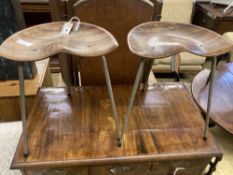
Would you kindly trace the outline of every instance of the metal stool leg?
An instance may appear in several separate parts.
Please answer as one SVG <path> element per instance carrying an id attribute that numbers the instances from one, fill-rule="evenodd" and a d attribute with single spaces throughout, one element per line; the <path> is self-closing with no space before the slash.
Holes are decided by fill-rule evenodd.
<path id="1" fill-rule="evenodd" d="M 144 65 L 144 70 L 142 78 L 142 86 L 143 84 L 142 90 L 145 91 L 147 90 L 148 86 L 148 81 L 150 73 L 150 72 L 152 69 L 152 67 L 154 62 L 153 58 L 151 61 L 151 59 L 147 61 L 147 66 Z"/>
<path id="2" fill-rule="evenodd" d="M 210 113 L 212 101 L 212 93 L 215 73 L 217 60 L 217 57 L 214 57 L 212 61 L 211 69 L 210 78 L 209 90 L 208 97 L 207 109 L 206 118 L 205 125 L 204 136 L 204 140 L 207 140 L 208 134 L 208 130 L 210 117 Z"/>
<path id="3" fill-rule="evenodd" d="M 111 82 L 110 78 L 107 64 L 105 56 L 102 56 L 102 60 L 104 72 L 105 77 L 107 85 L 108 92 L 112 108 L 114 116 L 115 123 L 116 127 L 116 134 L 119 141 L 120 136 L 119 131 L 119 122 L 117 113 L 116 108 L 115 102 L 113 94 Z"/>
<path id="4" fill-rule="evenodd" d="M 29 153 L 28 148 L 28 144 L 27 131 L 26 127 L 27 123 L 26 119 L 25 102 L 25 98 L 24 81 L 24 76 L 23 67 L 23 63 L 18 63 L 18 69 L 19 83 L 20 99 L 20 108 L 22 124 L 23 136 L 24 155 L 26 157 L 27 157 Z"/>
<path id="5" fill-rule="evenodd" d="M 135 97 L 140 81 L 143 71 L 143 68 L 145 63 L 145 59 L 142 59 L 139 65 L 136 77 L 133 88 L 132 90 L 130 99 L 127 112 L 124 119 L 123 128 L 122 130 L 120 139 L 118 145 L 121 146 L 123 137 L 126 130 L 127 125 L 131 112 L 133 104 Z"/>

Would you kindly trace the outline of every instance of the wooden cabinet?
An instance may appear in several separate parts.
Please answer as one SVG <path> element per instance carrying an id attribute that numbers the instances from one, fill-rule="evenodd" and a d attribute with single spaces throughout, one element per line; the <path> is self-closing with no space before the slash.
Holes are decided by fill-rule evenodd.
<path id="1" fill-rule="evenodd" d="M 49 0 L 20 0 L 23 13 L 24 17 L 27 27 L 28 27 L 39 24 L 49 22 L 51 21 L 51 16 L 50 11 Z"/>
<path id="2" fill-rule="evenodd" d="M 193 16 L 192 21 L 193 24 L 207 28 L 217 32 L 217 33 L 222 34 L 226 32 L 233 31 L 233 10 L 229 10 L 229 13 L 225 14 L 222 13 L 225 7 L 223 6 L 211 5 L 208 3 L 197 3 L 194 8 Z"/>

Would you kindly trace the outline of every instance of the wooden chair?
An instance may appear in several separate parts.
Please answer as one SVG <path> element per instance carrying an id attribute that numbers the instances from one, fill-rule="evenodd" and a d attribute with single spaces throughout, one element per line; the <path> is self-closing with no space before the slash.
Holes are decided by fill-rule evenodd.
<path id="1" fill-rule="evenodd" d="M 154 1 L 144 0 L 85 0 L 87 1 L 79 0 L 62 1 L 58 0 L 50 0 L 50 2 L 52 17 L 54 21 L 61 20 L 65 20 L 75 15 L 79 17 L 81 21 L 92 23 L 100 26 L 106 29 L 115 36 L 119 44 L 119 48 L 114 52 L 108 55 L 107 54 L 110 74 L 113 84 L 119 84 L 132 83 L 134 79 L 140 58 L 130 52 L 127 45 L 127 34 L 133 27 L 143 22 L 149 21 L 152 19 L 156 20 L 160 19 L 160 14 L 162 6 L 162 1 L 152 0 Z M 82 83 L 84 85 L 100 85 L 105 83 L 104 76 L 102 71 L 101 62 L 89 58 L 89 59 L 80 57 L 79 59 L 72 59 L 71 56 L 67 56 L 71 58 L 67 59 L 62 59 L 61 65 L 63 77 L 67 85 L 77 84 L 78 71 L 81 71 Z M 63 57 L 67 55 L 59 55 Z"/>

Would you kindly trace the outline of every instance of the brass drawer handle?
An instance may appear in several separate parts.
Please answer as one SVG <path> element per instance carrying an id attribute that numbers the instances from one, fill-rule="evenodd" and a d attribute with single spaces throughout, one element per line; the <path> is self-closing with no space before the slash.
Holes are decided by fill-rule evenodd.
<path id="1" fill-rule="evenodd" d="M 125 173 L 130 171 L 130 167 L 122 166 L 124 167 L 115 167 L 110 169 L 110 171 L 112 174 Z"/>
<path id="2" fill-rule="evenodd" d="M 181 171 L 185 171 L 185 168 L 181 167 L 177 167 L 179 168 L 176 168 L 172 174 L 172 175 L 176 175 L 177 173 L 177 172 Z"/>

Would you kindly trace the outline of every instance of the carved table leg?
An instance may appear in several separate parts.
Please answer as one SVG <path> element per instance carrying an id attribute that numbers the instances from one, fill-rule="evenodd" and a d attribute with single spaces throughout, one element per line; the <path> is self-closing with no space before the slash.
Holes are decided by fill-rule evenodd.
<path id="1" fill-rule="evenodd" d="M 219 161 L 220 162 L 222 159 L 222 157 L 216 157 L 214 162 L 211 161 L 210 163 L 210 167 L 208 171 L 205 175 L 212 175 L 212 173 L 216 171 L 216 167 Z"/>

